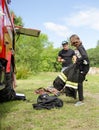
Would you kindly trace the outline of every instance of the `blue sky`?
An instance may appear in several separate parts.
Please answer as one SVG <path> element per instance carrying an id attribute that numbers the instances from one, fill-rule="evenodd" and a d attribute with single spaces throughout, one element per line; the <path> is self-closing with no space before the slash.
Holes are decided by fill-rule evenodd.
<path id="1" fill-rule="evenodd" d="M 78 34 L 81 39 L 81 40 L 86 48 L 87 49 L 96 47 L 97 43 L 97 42 L 99 39 L 99 0 L 10 0 L 12 1 L 9 6 L 11 10 L 13 10 L 17 16 L 19 16 L 23 19 L 24 27 L 38 29 L 42 31 L 40 32 L 47 34 L 49 39 L 49 41 L 53 42 L 54 47 L 60 47 L 63 40 L 67 40 L 72 34 Z"/>

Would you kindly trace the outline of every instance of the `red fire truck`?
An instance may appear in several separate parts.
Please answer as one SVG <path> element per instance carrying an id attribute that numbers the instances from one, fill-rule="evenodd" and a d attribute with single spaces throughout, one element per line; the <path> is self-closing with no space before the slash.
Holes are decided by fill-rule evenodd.
<path id="1" fill-rule="evenodd" d="M 23 34 L 25 35 L 38 37 L 40 33 L 40 30 L 32 29 L 30 29 L 19 27 L 14 26 L 13 19 L 11 16 L 8 5 L 11 1 L 12 0 L 0 0 L 0 102 L 13 99 L 13 97 L 15 93 L 15 91 L 13 89 L 13 74 L 12 74 L 13 72 L 15 63 L 14 63 L 12 56 L 13 56 L 12 54 L 12 50 L 15 50 L 15 43 L 16 33 L 17 35 L 19 34 Z"/>

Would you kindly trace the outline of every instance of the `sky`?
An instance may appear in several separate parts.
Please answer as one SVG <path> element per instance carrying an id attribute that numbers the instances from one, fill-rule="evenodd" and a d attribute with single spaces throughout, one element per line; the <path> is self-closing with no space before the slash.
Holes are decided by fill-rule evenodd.
<path id="1" fill-rule="evenodd" d="M 99 0 L 11 0 L 11 2 L 9 6 L 10 9 L 13 10 L 17 17 L 19 16 L 22 18 L 24 25 L 24 27 L 29 28 L 31 28 L 41 30 L 41 33 L 47 34 L 49 41 L 52 42 L 54 47 L 57 48 L 61 47 L 61 45 L 62 41 L 67 40 L 73 34 L 77 34 L 80 38 L 82 42 L 86 49 L 95 48 L 99 39 Z"/>

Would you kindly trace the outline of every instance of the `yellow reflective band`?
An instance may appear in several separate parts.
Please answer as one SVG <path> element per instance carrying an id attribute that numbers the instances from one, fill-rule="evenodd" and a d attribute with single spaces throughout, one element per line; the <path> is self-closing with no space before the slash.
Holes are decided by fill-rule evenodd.
<path id="1" fill-rule="evenodd" d="M 73 82 L 69 81 L 67 81 L 66 84 L 66 86 L 71 87 L 77 89 L 78 87 L 78 83 Z"/>
<path id="2" fill-rule="evenodd" d="M 66 82 L 66 80 L 60 75 L 58 75 L 60 79 L 64 82 Z"/>
<path id="3" fill-rule="evenodd" d="M 65 74 L 61 72 L 61 76 L 66 80 L 67 80 L 67 78 Z"/>
<path id="4" fill-rule="evenodd" d="M 79 87 L 75 86 L 69 84 L 66 84 L 66 87 L 70 87 L 75 89 L 79 89 L 77 88 Z"/>
<path id="5" fill-rule="evenodd" d="M 67 79 L 67 77 L 63 74 L 65 73 L 60 73 L 60 75 L 58 75 L 65 83 Z"/>
<path id="6" fill-rule="evenodd" d="M 74 82 L 68 81 L 67 80 L 67 84 L 74 85 L 72 86 L 77 86 L 79 84 Z"/>

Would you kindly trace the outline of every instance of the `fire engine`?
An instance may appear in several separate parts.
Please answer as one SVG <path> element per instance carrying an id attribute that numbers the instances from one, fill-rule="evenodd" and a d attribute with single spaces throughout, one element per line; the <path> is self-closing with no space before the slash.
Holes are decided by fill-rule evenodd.
<path id="1" fill-rule="evenodd" d="M 15 93 L 15 91 L 13 89 L 13 73 L 15 64 L 13 58 L 11 57 L 15 56 L 12 54 L 12 50 L 16 51 L 15 50 L 16 33 L 17 35 L 21 34 L 25 35 L 38 37 L 40 34 L 40 30 L 24 28 L 22 27 L 17 27 L 15 26 L 13 21 L 14 21 L 10 13 L 9 9 L 9 5 L 8 4 L 12 1 L 10 0 L 0 0 L 0 102 L 8 100 L 14 99 Z"/>

